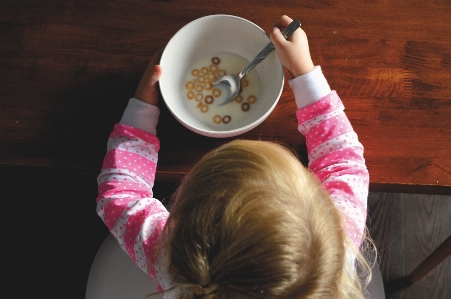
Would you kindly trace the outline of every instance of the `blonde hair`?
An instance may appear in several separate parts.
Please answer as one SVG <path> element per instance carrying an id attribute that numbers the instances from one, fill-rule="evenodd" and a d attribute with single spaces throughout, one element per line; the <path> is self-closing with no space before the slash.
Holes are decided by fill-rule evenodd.
<path id="1" fill-rule="evenodd" d="M 235 140 L 220 147 L 204 156 L 189 173 L 179 188 L 164 231 L 163 247 L 167 250 L 169 258 L 169 272 L 174 284 L 184 291 L 184 298 L 334 298 L 363 298 L 361 286 L 346 249 L 355 247 L 348 239 L 342 225 L 342 217 L 327 192 L 312 173 L 301 164 L 295 155 L 283 146 L 275 143 L 260 141 Z M 358 259 L 364 262 L 358 250 L 351 249 Z"/>

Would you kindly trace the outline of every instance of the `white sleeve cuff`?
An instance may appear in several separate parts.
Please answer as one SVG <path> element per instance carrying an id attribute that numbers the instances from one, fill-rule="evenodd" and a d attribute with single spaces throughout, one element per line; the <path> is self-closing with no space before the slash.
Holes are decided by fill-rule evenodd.
<path id="1" fill-rule="evenodd" d="M 131 98 L 124 112 L 120 123 L 131 126 L 150 133 L 156 136 L 156 127 L 158 123 L 160 111 L 158 107 L 154 105 L 146 103 L 135 98 Z"/>
<path id="2" fill-rule="evenodd" d="M 311 72 L 295 78 L 289 81 L 289 84 L 293 91 L 296 103 L 298 108 L 302 108 L 307 106 L 315 102 L 331 93 L 331 89 L 324 75 L 323 74 L 320 66 L 316 66 Z"/>

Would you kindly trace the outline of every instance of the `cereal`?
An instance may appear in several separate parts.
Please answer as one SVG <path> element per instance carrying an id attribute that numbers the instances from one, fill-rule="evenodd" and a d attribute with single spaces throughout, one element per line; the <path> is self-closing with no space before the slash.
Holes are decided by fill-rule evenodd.
<path id="1" fill-rule="evenodd" d="M 201 94 L 196 94 L 195 99 L 195 100 L 199 102 L 203 100 L 203 95 Z"/>
<path id="2" fill-rule="evenodd" d="M 214 98 L 210 95 L 209 95 L 205 97 L 204 102 L 207 104 L 212 104 L 214 102 Z"/>
<path id="3" fill-rule="evenodd" d="M 241 82 L 241 86 L 243 87 L 247 87 L 249 85 L 249 81 L 246 79 L 242 79 Z"/>
<path id="4" fill-rule="evenodd" d="M 222 122 L 226 124 L 230 122 L 231 120 L 231 116 L 227 115 L 226 115 L 222 118 Z"/>
<path id="5" fill-rule="evenodd" d="M 217 65 L 213 64 L 214 65 L 210 65 L 209 69 L 211 73 L 217 73 L 219 69 Z"/>
<path id="6" fill-rule="evenodd" d="M 209 71 L 207 67 L 202 67 L 201 71 L 204 75 L 208 74 Z"/>
<path id="7" fill-rule="evenodd" d="M 195 88 L 196 92 L 200 93 L 201 92 L 203 91 L 203 86 L 201 85 L 197 85 Z"/>
<path id="8" fill-rule="evenodd" d="M 213 118 L 213 122 L 217 124 L 220 124 L 222 121 L 222 117 L 218 115 L 214 115 Z"/>
<path id="9" fill-rule="evenodd" d="M 204 86 L 204 89 L 207 90 L 211 90 L 212 88 L 212 84 L 210 82 L 206 82 Z"/>
<path id="10" fill-rule="evenodd" d="M 242 111 L 246 112 L 249 111 L 250 107 L 250 106 L 249 104 L 245 102 L 246 103 L 242 103 L 241 106 Z"/>
<path id="11" fill-rule="evenodd" d="M 235 102 L 240 103 L 243 101 L 243 97 L 241 95 L 237 95 L 234 99 Z"/>
<path id="12" fill-rule="evenodd" d="M 221 91 L 219 89 L 215 88 L 213 88 L 211 93 L 213 93 L 211 94 L 215 97 L 219 97 L 221 95 Z"/>
<path id="13" fill-rule="evenodd" d="M 193 82 L 190 81 L 186 83 L 185 86 L 187 90 L 191 90 L 194 89 L 195 85 Z"/>
<path id="14" fill-rule="evenodd" d="M 203 76 L 198 76 L 197 78 L 197 82 L 200 83 L 204 83 L 205 81 L 205 77 Z"/>
<path id="15" fill-rule="evenodd" d="M 198 76 L 199 74 L 199 70 L 195 69 L 194 68 L 191 72 L 192 75 L 194 76 Z"/>
<path id="16" fill-rule="evenodd" d="M 212 60 L 211 60 L 214 65 L 216 65 L 220 64 L 220 59 L 217 57 L 213 57 Z"/>
<path id="17" fill-rule="evenodd" d="M 250 104 L 254 104 L 257 100 L 256 96 L 252 95 L 247 98 L 247 102 Z"/>
<path id="18" fill-rule="evenodd" d="M 216 80 L 216 76 L 212 73 L 208 73 L 207 77 L 207 81 L 210 82 L 212 82 Z"/>
<path id="19" fill-rule="evenodd" d="M 206 113 L 207 112 L 209 108 L 208 105 L 202 104 L 204 103 L 199 102 L 197 106 L 202 113 Z"/>
<path id="20" fill-rule="evenodd" d="M 187 93 L 188 100 L 189 98 L 190 100 L 194 98 L 195 95 L 194 92 L 190 91 Z"/>
<path id="21" fill-rule="evenodd" d="M 218 74 L 221 78 L 222 77 L 226 75 L 226 72 L 223 70 L 218 70 Z"/>

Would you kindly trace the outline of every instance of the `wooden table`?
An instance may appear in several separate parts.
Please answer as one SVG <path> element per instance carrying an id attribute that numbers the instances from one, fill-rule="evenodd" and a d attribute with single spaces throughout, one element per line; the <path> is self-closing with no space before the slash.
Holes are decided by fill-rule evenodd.
<path id="1" fill-rule="evenodd" d="M 312 56 L 315 63 L 321 65 L 331 87 L 339 93 L 346 107 L 346 111 L 365 148 L 365 156 L 370 173 L 371 191 L 451 194 L 451 1 L 382 0 L 378 1 L 349 0 L 301 1 L 229 1 L 222 7 L 212 1 L 138 1 L 88 1 L 20 0 L 22 1 L 0 1 L 0 164 L 69 167 L 98 172 L 105 152 L 108 135 L 114 125 L 120 118 L 129 97 L 133 95 L 140 78 L 153 52 L 165 45 L 174 33 L 190 21 L 206 15 L 223 13 L 243 17 L 257 24 L 268 32 L 276 19 L 283 14 L 299 19 L 309 37 Z M 185 129 L 168 112 L 162 102 L 162 113 L 158 130 L 162 143 L 156 180 L 179 180 L 206 151 L 230 140 L 203 137 Z M 288 144 L 301 154 L 305 155 L 305 141 L 297 132 L 293 97 L 287 84 L 278 105 L 267 121 L 239 138 L 275 140 Z"/>

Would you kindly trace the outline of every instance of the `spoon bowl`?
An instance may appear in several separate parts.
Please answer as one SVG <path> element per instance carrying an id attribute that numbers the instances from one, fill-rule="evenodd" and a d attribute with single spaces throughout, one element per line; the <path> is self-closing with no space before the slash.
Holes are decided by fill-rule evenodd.
<path id="1" fill-rule="evenodd" d="M 240 89 L 240 83 L 241 77 L 237 76 L 229 75 L 225 75 L 216 81 L 211 85 L 216 86 L 223 86 L 226 91 L 227 92 L 228 92 L 227 96 L 225 99 L 219 106 L 225 105 L 235 98 L 238 94 Z"/>

